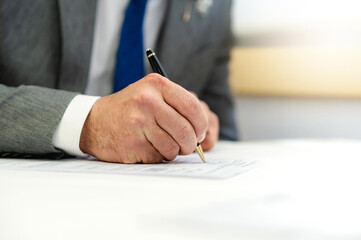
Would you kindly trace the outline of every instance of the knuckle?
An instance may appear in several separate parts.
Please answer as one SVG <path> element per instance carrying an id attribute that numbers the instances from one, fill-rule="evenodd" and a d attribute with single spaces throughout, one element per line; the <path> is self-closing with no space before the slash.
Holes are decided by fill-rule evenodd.
<path id="1" fill-rule="evenodd" d="M 175 158 L 179 153 L 180 148 L 178 144 L 174 143 L 175 144 L 169 144 L 171 145 L 167 146 L 167 151 L 166 149 L 165 157 L 169 160 L 171 160 L 175 159 Z"/>
<path id="2" fill-rule="evenodd" d="M 140 92 L 134 96 L 134 100 L 137 106 L 143 107 L 144 106 L 150 107 L 154 107 L 156 103 L 155 97 L 154 96 L 151 92 L 147 91 L 142 91 Z"/>
<path id="3" fill-rule="evenodd" d="M 194 92 L 193 91 L 189 91 L 190 93 L 198 99 L 198 95 Z"/>
<path id="4" fill-rule="evenodd" d="M 187 144 L 182 145 L 182 154 L 187 155 L 192 153 L 195 149 L 195 143 L 194 145 L 192 144 L 187 143 Z"/>
<path id="5" fill-rule="evenodd" d="M 201 103 L 203 107 L 206 111 L 210 111 L 210 108 L 209 107 L 204 101 L 200 100 Z"/>
<path id="6" fill-rule="evenodd" d="M 201 110 L 201 106 L 199 100 L 197 98 L 193 97 L 189 99 L 187 105 L 186 103 L 187 108 L 191 111 L 190 112 L 194 114 L 200 111 Z"/>
<path id="7" fill-rule="evenodd" d="M 156 73 L 152 73 L 148 75 L 148 79 L 147 77 L 149 83 L 153 85 L 160 86 L 164 86 L 167 82 L 166 78 L 165 78 L 162 76 Z"/>
<path id="8" fill-rule="evenodd" d="M 177 137 L 178 141 L 182 143 L 187 142 L 188 139 L 189 141 L 189 139 L 193 134 L 192 135 L 193 131 L 193 128 L 188 125 L 185 125 L 179 132 Z"/>
<path id="9" fill-rule="evenodd" d="M 133 129 L 135 128 L 139 128 L 144 127 L 146 123 L 145 119 L 142 116 L 138 115 L 134 115 L 129 117 L 129 122 Z M 132 142 L 135 142 L 131 140 L 127 142 L 129 143 L 127 144 L 132 144 Z"/>
<path id="10" fill-rule="evenodd" d="M 151 81 L 152 80 L 156 79 L 160 77 L 160 75 L 156 73 L 151 73 L 147 75 L 147 79 Z"/>
<path id="11" fill-rule="evenodd" d="M 180 146 L 181 151 L 180 149 L 181 154 L 188 154 L 193 153 L 196 142 L 196 140 L 193 128 L 189 125 L 185 125 L 179 132 L 178 134 L 178 138 L 176 139 Z"/>

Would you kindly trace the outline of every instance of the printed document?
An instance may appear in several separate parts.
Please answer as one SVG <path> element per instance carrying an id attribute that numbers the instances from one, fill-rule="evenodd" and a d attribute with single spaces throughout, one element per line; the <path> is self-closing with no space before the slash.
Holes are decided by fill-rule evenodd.
<path id="1" fill-rule="evenodd" d="M 173 161 L 165 161 L 159 164 L 130 164 L 110 163 L 104 162 L 94 159 L 90 160 L 80 159 L 46 160 L 22 159 L 0 159 L 0 169 L 22 170 L 39 171 L 53 171 L 68 172 L 91 173 L 114 174 L 150 175 L 163 176 L 196 177 L 194 178 L 228 178 L 249 170 L 254 165 L 255 161 L 243 159 L 228 155 L 222 156 L 219 151 L 213 151 L 215 152 L 206 153 L 206 163 L 202 162 L 198 155 L 194 154 L 186 156 L 179 156 Z"/>

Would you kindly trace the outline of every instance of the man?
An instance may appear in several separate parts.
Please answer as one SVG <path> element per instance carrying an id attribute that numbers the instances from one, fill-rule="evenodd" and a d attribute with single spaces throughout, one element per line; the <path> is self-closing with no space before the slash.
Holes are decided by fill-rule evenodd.
<path id="1" fill-rule="evenodd" d="M 0 152 L 3 157 L 16 156 L 59 158 L 67 154 L 81 156 L 92 155 L 104 161 L 130 163 L 142 162 L 149 163 L 161 162 L 165 158 L 172 161 L 177 154 L 188 154 L 193 152 L 197 141 L 203 141 L 202 145 L 207 150 L 213 147 L 218 138 L 233 140 L 237 139 L 233 115 L 232 104 L 227 81 L 230 40 L 230 1 L 156 0 L 133 0 L 129 1 L 107 0 L 98 1 L 92 0 L 33 0 L 3 0 L 0 7 Z M 136 69 L 135 65 L 144 64 L 139 57 L 135 58 L 134 67 L 130 63 L 134 52 L 143 51 L 149 45 L 155 49 L 169 76 L 169 80 L 153 73 L 130 81 L 125 75 Z M 141 46 L 129 48 L 136 41 L 128 39 L 138 28 L 143 28 L 145 35 Z M 101 98 L 88 95 L 107 95 Z M 116 87 L 125 83 L 123 90 Z M 129 54 L 119 54 L 130 50 Z M 142 18 L 132 19 L 138 15 Z M 79 95 L 78 91 L 87 95 Z"/>

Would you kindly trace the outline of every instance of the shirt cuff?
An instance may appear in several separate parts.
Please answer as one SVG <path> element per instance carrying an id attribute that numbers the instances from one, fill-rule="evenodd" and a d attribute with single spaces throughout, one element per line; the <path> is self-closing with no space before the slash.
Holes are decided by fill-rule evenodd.
<path id="1" fill-rule="evenodd" d="M 88 157 L 88 155 L 82 152 L 79 146 L 82 129 L 86 119 L 90 111 L 94 104 L 100 97 L 91 96 L 83 95 L 76 95 L 72 100 L 65 111 L 63 116 L 58 125 L 53 136 L 52 142 L 55 147 L 62 150 L 68 154 L 81 157 Z"/>

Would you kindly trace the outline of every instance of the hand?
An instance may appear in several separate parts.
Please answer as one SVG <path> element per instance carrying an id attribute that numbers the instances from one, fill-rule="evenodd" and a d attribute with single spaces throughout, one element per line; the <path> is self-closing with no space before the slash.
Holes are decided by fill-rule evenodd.
<path id="1" fill-rule="evenodd" d="M 201 104 L 196 97 L 180 86 L 157 74 L 150 74 L 119 92 L 103 97 L 96 101 L 84 124 L 80 140 L 80 148 L 83 152 L 94 156 L 101 160 L 112 162 L 131 163 L 157 163 L 162 162 L 164 158 L 171 161 L 179 154 L 189 154 L 193 152 L 197 143 L 208 128 L 208 118 Z"/>
<path id="2" fill-rule="evenodd" d="M 199 100 L 208 118 L 209 127 L 207 129 L 205 138 L 202 142 L 202 147 L 204 151 L 208 151 L 212 149 L 215 145 L 218 140 L 219 136 L 219 121 L 218 117 L 215 113 L 211 111 L 208 105 L 204 101 L 200 100 Z M 192 92 L 191 93 L 198 98 L 196 94 Z"/>

